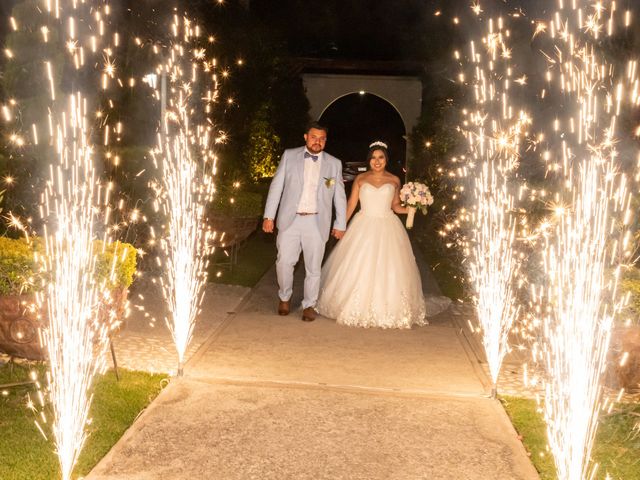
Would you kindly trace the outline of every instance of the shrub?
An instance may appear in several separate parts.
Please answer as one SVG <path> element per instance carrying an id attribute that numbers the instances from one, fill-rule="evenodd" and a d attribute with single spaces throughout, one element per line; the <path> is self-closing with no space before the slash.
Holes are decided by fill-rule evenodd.
<path id="1" fill-rule="evenodd" d="M 223 216 L 235 218 L 246 217 L 260 217 L 263 212 L 263 196 L 261 193 L 238 189 L 224 185 L 218 188 L 211 206 L 211 214 L 215 216 Z"/>
<path id="2" fill-rule="evenodd" d="M 244 154 L 246 158 L 246 163 L 249 165 L 251 177 L 255 182 L 263 178 L 270 178 L 275 174 L 279 159 L 280 143 L 280 139 L 275 132 L 271 120 L 270 106 L 267 102 L 258 111 L 250 126 L 249 144 Z"/>
<path id="3" fill-rule="evenodd" d="M 28 286 L 33 283 L 35 268 L 34 254 L 35 250 L 35 244 L 31 243 L 27 243 L 24 239 L 16 240 L 3 237 L 0 237 L 0 294 L 4 295 L 25 293 L 32 289 Z"/>
<path id="4" fill-rule="evenodd" d="M 133 281 L 136 270 L 136 258 L 137 250 L 130 244 L 117 241 L 108 244 L 103 252 L 99 253 L 97 257 L 96 268 L 96 274 L 99 281 L 107 280 L 110 288 L 122 287 L 126 288 L 130 286 Z M 115 270 L 113 280 L 109 280 L 111 270 L 114 260 L 114 255 L 118 255 L 115 261 Z M 96 249 L 101 249 L 102 245 L 102 241 L 96 241 Z"/>
<path id="5" fill-rule="evenodd" d="M 33 292 L 39 282 L 36 281 L 38 276 L 37 267 L 34 257 L 36 252 L 43 252 L 44 246 L 41 240 L 37 238 L 27 243 L 26 239 L 11 239 L 0 236 L 0 295 L 14 295 Z M 95 246 L 96 250 L 100 252 L 97 257 L 96 268 L 96 280 L 101 281 L 108 279 L 113 265 L 114 255 L 117 255 L 115 266 L 114 280 L 108 282 L 108 287 L 112 289 L 118 287 L 127 287 L 133 282 L 133 278 L 136 268 L 136 250 L 132 245 L 119 242 L 109 243 L 102 253 L 102 241 L 96 241 Z"/>

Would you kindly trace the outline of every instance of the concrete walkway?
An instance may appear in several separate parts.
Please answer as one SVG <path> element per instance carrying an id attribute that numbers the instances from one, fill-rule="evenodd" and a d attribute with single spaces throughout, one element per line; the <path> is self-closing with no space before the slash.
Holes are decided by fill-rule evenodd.
<path id="1" fill-rule="evenodd" d="M 164 321 L 168 313 L 158 285 L 148 284 L 144 289 L 137 287 L 130 296 L 132 311 L 124 327 L 112 340 L 118 367 L 133 370 L 166 373 L 174 376 L 177 369 L 177 354 L 172 337 Z M 201 314 L 196 323 L 192 340 L 186 352 L 186 360 L 190 359 L 221 324 L 227 319 L 250 292 L 250 288 L 238 286 L 211 283 L 207 285 Z M 112 362 L 110 355 L 106 362 Z"/>
<path id="2" fill-rule="evenodd" d="M 460 327 L 467 319 L 454 320 L 451 309 L 432 318 L 429 326 L 404 331 L 346 328 L 322 317 L 311 323 L 300 322 L 299 311 L 283 318 L 275 314 L 276 298 L 275 275 L 272 268 L 240 306 L 212 328 L 186 366 L 185 377 L 173 380 L 87 478 L 91 480 L 127 479 L 538 479 L 537 475 L 499 402 L 488 398 L 489 384 L 471 345 Z M 434 293 L 430 279 L 424 285 Z M 294 302 L 300 298 L 300 291 L 294 292 Z"/>

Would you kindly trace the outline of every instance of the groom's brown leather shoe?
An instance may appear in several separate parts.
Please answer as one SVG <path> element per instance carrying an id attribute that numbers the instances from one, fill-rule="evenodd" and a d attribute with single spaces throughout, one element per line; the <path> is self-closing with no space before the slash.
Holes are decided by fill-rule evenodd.
<path id="1" fill-rule="evenodd" d="M 317 313 L 313 307 L 308 307 L 303 310 L 302 316 L 302 320 L 308 322 L 314 321 L 317 317 Z"/>
<path id="2" fill-rule="evenodd" d="M 290 312 L 290 301 L 284 301 L 280 300 L 278 307 L 278 314 L 282 316 L 287 316 Z"/>

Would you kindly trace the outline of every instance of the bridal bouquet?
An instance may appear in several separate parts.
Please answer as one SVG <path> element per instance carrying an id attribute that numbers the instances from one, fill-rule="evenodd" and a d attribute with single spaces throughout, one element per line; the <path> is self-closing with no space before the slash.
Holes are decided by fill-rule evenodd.
<path id="1" fill-rule="evenodd" d="M 432 205 L 434 200 L 428 188 L 425 184 L 417 182 L 409 182 L 404 185 L 400 191 L 400 197 L 403 205 L 409 207 L 409 210 L 406 222 L 407 229 L 411 229 L 413 225 L 416 209 L 420 209 L 421 212 L 426 215 L 427 211 L 427 206 Z"/>

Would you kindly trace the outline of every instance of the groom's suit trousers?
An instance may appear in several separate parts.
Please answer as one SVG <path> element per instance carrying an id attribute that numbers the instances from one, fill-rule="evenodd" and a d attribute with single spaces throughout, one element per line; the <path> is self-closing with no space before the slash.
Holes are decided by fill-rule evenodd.
<path id="1" fill-rule="evenodd" d="M 302 308 L 314 307 L 319 295 L 321 272 L 321 265 L 325 247 L 325 243 L 319 231 L 315 215 L 296 216 L 292 224 L 284 231 L 278 232 L 277 243 L 278 256 L 276 262 L 276 269 L 279 288 L 279 298 L 284 301 L 290 300 L 292 294 L 293 284 L 294 268 L 299 259 L 302 250 L 306 273 L 304 285 L 304 296 L 302 304 Z"/>

